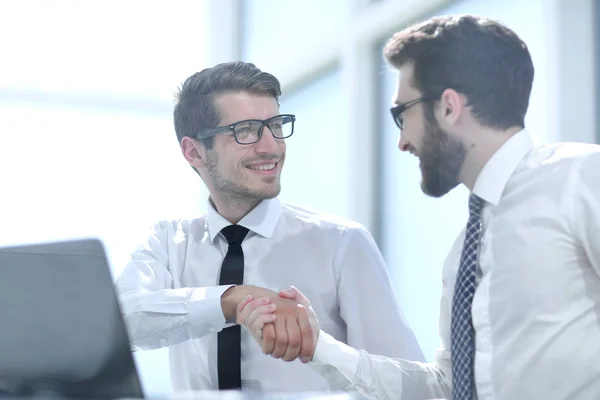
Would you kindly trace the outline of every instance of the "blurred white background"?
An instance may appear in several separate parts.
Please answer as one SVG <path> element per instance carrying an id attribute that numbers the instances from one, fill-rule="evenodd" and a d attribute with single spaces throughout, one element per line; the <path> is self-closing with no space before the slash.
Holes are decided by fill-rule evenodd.
<path id="1" fill-rule="evenodd" d="M 442 265 L 447 251 L 466 220 L 466 190 L 458 189 L 442 199 L 429 199 L 420 192 L 417 162 L 396 149 L 398 133 L 388 113 L 396 76 L 385 64 L 380 51 L 384 41 L 407 24 L 434 15 L 462 13 L 482 14 L 503 21 L 528 43 L 537 70 L 527 121 L 528 128 L 539 140 L 597 141 L 596 122 L 598 71 L 595 31 L 599 17 L 597 0 L 389 0 L 385 1 L 347 0 L 0 0 L 0 246 L 81 237 L 99 237 L 106 245 L 114 277 L 120 273 L 132 248 L 145 236 L 148 226 L 159 219 L 198 215 L 204 210 L 207 194 L 202 182 L 181 157 L 172 123 L 173 98 L 179 84 L 191 74 L 218 62 L 242 59 L 276 75 L 283 83 L 282 111 L 297 114 L 296 134 L 288 141 L 288 156 L 284 172 L 282 199 L 338 214 L 365 224 L 375 236 L 388 263 L 398 297 L 427 357 L 431 360 L 438 342 L 437 326 Z M 146 391 L 153 395 L 171 392 L 166 350 L 135 353 Z"/>

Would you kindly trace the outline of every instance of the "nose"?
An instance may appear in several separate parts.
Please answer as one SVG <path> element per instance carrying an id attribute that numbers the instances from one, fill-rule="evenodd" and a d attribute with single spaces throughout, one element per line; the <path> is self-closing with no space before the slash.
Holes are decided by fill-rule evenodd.
<path id="1" fill-rule="evenodd" d="M 255 148 L 257 153 L 265 153 L 274 154 L 279 152 L 279 144 L 277 138 L 276 140 L 271 131 L 268 127 L 264 126 L 262 128 L 262 135 L 259 141 L 255 143 Z"/>
<path id="2" fill-rule="evenodd" d="M 398 143 L 398 148 L 402 151 L 404 152 L 409 151 L 410 147 L 410 142 L 408 142 L 401 134 Z"/>

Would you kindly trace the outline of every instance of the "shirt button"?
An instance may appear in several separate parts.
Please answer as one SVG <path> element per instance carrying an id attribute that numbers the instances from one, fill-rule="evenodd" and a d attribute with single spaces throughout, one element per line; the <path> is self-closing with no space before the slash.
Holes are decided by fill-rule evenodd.
<path id="1" fill-rule="evenodd" d="M 167 340 L 163 338 L 163 339 L 160 340 L 161 345 L 166 346 L 168 345 L 168 341 Z"/>
<path id="2" fill-rule="evenodd" d="M 216 329 L 212 326 L 209 326 L 208 330 L 210 331 L 208 332 L 214 332 L 215 330 Z"/>

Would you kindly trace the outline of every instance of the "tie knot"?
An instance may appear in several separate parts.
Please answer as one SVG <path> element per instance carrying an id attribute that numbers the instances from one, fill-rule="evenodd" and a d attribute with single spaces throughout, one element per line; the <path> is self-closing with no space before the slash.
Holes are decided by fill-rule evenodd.
<path id="1" fill-rule="evenodd" d="M 225 237 L 229 244 L 241 244 L 247 234 L 249 230 L 241 225 L 231 225 L 222 229 L 221 232 Z"/>
<path id="2" fill-rule="evenodd" d="M 479 216 L 485 203 L 485 200 L 484 200 L 480 197 L 474 194 L 471 194 L 469 198 L 469 211 L 471 215 L 474 215 Z"/>

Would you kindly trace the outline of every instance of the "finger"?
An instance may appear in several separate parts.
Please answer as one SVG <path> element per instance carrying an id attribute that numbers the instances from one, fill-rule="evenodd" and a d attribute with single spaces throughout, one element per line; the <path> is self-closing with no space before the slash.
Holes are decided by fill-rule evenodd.
<path id="1" fill-rule="evenodd" d="M 270 303 L 270 299 L 266 298 L 261 298 L 250 301 L 246 304 L 237 315 L 236 319 L 236 323 L 240 324 L 240 325 L 245 323 L 248 317 L 254 310 L 256 308 L 260 306 L 265 305 Z"/>
<path id="2" fill-rule="evenodd" d="M 301 346 L 299 356 L 302 362 L 305 363 L 311 360 L 313 356 L 316 344 L 315 344 L 313 328 L 310 323 L 309 315 L 306 308 L 300 305 L 298 308 L 298 312 L 297 319 L 301 337 Z"/>
<path id="3" fill-rule="evenodd" d="M 263 330 L 267 324 L 272 323 L 276 318 L 276 314 L 263 314 L 258 316 L 252 324 L 248 325 L 248 328 L 253 336 L 257 342 L 261 343 L 263 340 Z"/>
<path id="4" fill-rule="evenodd" d="M 242 312 L 244 308 L 247 304 L 253 300 L 253 299 L 252 295 L 248 295 L 239 303 L 238 304 L 236 308 L 236 321 Z"/>
<path id="5" fill-rule="evenodd" d="M 273 315 L 273 321 L 275 316 L 273 313 L 276 308 L 276 304 L 267 304 L 259 306 L 252 311 L 248 316 L 244 325 L 249 328 L 254 325 L 259 317 L 265 314 L 269 315 Z M 262 330 L 262 325 L 258 328 Z"/>
<path id="6" fill-rule="evenodd" d="M 296 301 L 297 301 L 302 305 L 307 308 L 309 308 L 311 307 L 311 303 L 310 302 L 297 288 L 293 287 L 292 288 L 293 292 L 294 290 L 295 295 L 294 297 Z"/>
<path id="7" fill-rule="evenodd" d="M 282 358 L 285 352 L 287 345 L 288 340 L 287 335 L 286 327 L 284 318 L 279 318 L 274 321 L 276 339 L 275 340 L 275 344 L 273 352 L 270 354 L 275 358 Z"/>
<path id="8" fill-rule="evenodd" d="M 279 291 L 278 295 L 281 297 L 291 299 L 295 299 L 295 297 L 297 293 L 297 291 L 294 286 L 290 286 L 289 288 Z"/>
<path id="9" fill-rule="evenodd" d="M 262 349 L 264 354 L 270 355 L 274 351 L 276 336 L 274 324 L 271 323 L 264 326 L 262 332 Z"/>
<path id="10" fill-rule="evenodd" d="M 311 307 L 311 304 L 309 300 L 294 286 L 290 286 L 290 288 L 280 291 L 278 295 L 285 298 L 292 299 L 297 301 L 301 304 L 306 307 Z"/>
<path id="11" fill-rule="evenodd" d="M 271 300 L 265 297 L 260 297 L 262 298 L 254 300 L 247 304 L 242 311 L 240 315 L 240 321 L 246 325 L 251 325 L 254 321 L 261 313 L 270 312 L 275 311 L 275 304 L 271 303 Z"/>
<path id="12" fill-rule="evenodd" d="M 288 340 L 286 348 L 282 359 L 285 361 L 291 361 L 295 360 L 298 356 L 300 351 L 301 344 L 301 340 L 300 331 L 296 317 L 294 315 L 286 317 L 286 328 Z"/>

